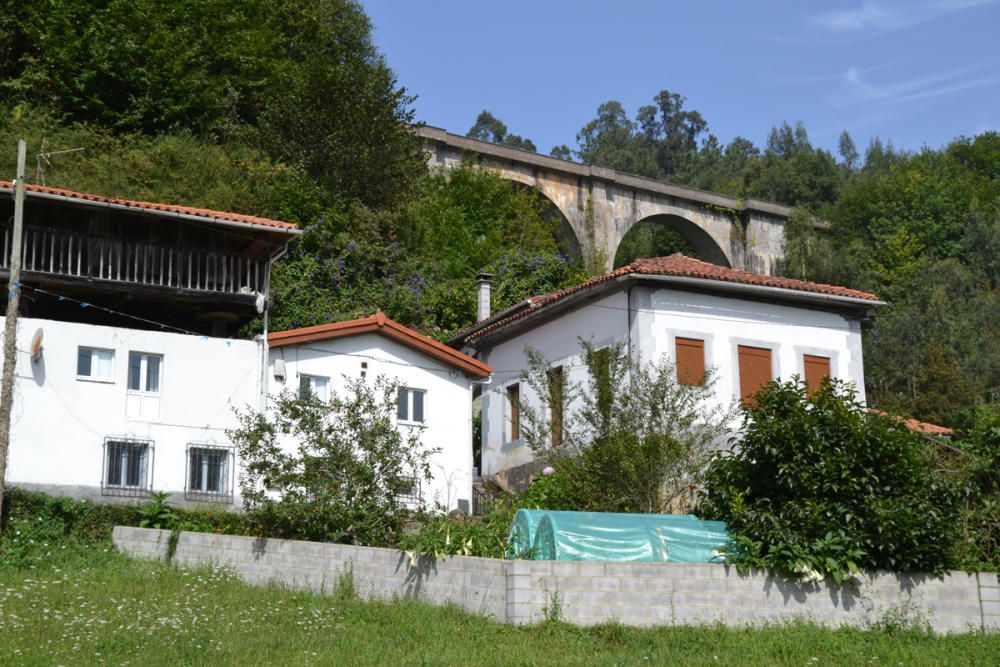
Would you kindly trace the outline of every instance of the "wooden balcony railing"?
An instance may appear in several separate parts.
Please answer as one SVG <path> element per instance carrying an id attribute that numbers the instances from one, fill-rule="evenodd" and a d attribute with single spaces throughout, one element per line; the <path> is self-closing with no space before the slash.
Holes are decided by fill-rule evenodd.
<path id="1" fill-rule="evenodd" d="M 23 235 L 22 271 L 188 290 L 246 295 L 264 292 L 266 259 L 213 250 L 174 247 L 163 244 L 110 238 L 91 237 L 69 231 L 26 226 Z M 9 268 L 12 229 L 7 225 L 4 236 L 0 268 Z"/>

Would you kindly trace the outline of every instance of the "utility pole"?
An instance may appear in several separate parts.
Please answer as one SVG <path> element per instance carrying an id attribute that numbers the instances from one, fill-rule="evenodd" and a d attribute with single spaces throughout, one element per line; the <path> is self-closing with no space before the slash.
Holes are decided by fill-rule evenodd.
<path id="1" fill-rule="evenodd" d="M 3 499 L 6 488 L 5 479 L 10 441 L 10 425 L 15 381 L 17 319 L 21 288 L 20 281 L 22 234 L 24 206 L 24 177 L 26 157 L 26 144 L 23 139 L 18 141 L 18 151 L 15 188 L 13 231 L 7 306 L 4 331 L 2 379 L 0 377 L 0 516 L 2 516 Z"/>

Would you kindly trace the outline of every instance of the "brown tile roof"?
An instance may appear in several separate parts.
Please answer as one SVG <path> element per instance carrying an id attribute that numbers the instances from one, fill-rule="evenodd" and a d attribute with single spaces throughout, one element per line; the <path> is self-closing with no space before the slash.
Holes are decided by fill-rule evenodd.
<path id="1" fill-rule="evenodd" d="M 25 183 L 25 191 L 27 195 L 34 194 L 67 199 L 71 199 L 123 208 L 135 209 L 146 212 L 188 215 L 204 219 L 208 222 L 230 222 L 270 228 L 283 232 L 298 233 L 298 226 L 292 223 L 254 216 L 186 206 L 112 198 L 35 184 Z M 14 184 L 10 181 L 0 179 L 0 191 L 13 191 Z"/>
<path id="2" fill-rule="evenodd" d="M 487 378 L 493 371 L 492 367 L 472 357 L 458 351 L 398 323 L 386 317 L 384 313 L 379 312 L 370 317 L 290 330 L 273 332 L 268 335 L 269 347 L 277 347 L 333 339 L 367 333 L 378 333 L 434 359 L 474 377 Z"/>
<path id="3" fill-rule="evenodd" d="M 950 428 L 931 423 L 919 421 L 915 419 L 892 415 L 886 412 L 869 407 L 868 412 L 885 417 L 891 418 L 900 422 L 910 430 L 919 433 L 930 435 L 935 435 L 945 437 L 950 437 L 954 435 L 954 430 Z"/>
<path id="4" fill-rule="evenodd" d="M 816 294 L 870 303 L 874 306 L 882 303 L 875 294 L 849 288 L 728 268 L 676 253 L 669 256 L 637 260 L 601 276 L 571 287 L 551 293 L 534 297 L 456 334 L 450 341 L 455 342 L 471 341 L 498 330 L 513 322 L 524 318 L 571 295 L 625 276 L 671 276 L 741 284 Z"/>

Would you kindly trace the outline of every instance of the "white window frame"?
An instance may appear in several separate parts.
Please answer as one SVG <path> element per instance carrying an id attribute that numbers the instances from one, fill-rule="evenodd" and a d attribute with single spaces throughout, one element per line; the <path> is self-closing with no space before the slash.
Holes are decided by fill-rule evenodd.
<path id="1" fill-rule="evenodd" d="M 154 454 L 154 443 L 150 440 L 143 440 L 126 436 L 122 437 L 105 437 L 102 460 L 102 495 L 131 496 L 147 496 L 152 488 Z M 141 457 L 139 466 L 142 477 L 136 485 L 127 484 L 127 466 L 124 460 L 124 447 L 141 451 Z M 119 468 L 118 478 L 114 480 L 110 479 L 109 470 L 112 456 L 122 456 L 123 460 Z"/>
<path id="2" fill-rule="evenodd" d="M 126 385 L 128 393 L 150 396 L 159 396 L 163 394 L 164 376 L 164 354 L 153 353 L 130 350 L 126 378 Z M 151 357 L 157 357 L 159 360 L 159 364 L 157 388 L 155 391 L 143 389 L 147 385 L 148 377 L 148 362 Z M 140 357 L 139 385 L 140 389 L 132 389 L 130 385 L 131 361 L 132 354 Z"/>
<path id="3" fill-rule="evenodd" d="M 426 424 L 428 417 L 427 410 L 428 406 L 427 401 L 427 389 L 400 386 L 397 400 L 397 422 L 407 424 Z M 422 406 L 423 418 L 419 421 L 411 418 L 413 414 L 413 394 L 419 393 L 423 395 Z M 406 396 L 405 411 L 405 416 L 400 416 L 401 408 L 403 404 L 402 399 L 404 395 Z"/>
<path id="4" fill-rule="evenodd" d="M 300 399 L 304 398 L 302 391 L 302 381 L 308 381 L 310 390 L 314 396 L 323 402 L 328 402 L 330 395 L 330 378 L 326 376 L 312 375 L 314 374 L 299 373 L 299 390 L 298 394 Z M 316 380 L 322 380 L 324 383 L 324 388 L 321 395 L 316 389 Z"/>
<path id="5" fill-rule="evenodd" d="M 232 503 L 233 499 L 233 474 L 235 466 L 234 449 L 228 446 L 222 446 L 212 443 L 190 442 L 188 446 L 186 455 L 185 478 L 185 498 L 189 500 Z M 213 453 L 223 455 L 223 464 L 219 476 L 221 486 L 220 490 L 212 490 L 207 488 L 208 477 L 207 472 L 208 461 L 205 455 Z M 193 457 L 197 455 L 205 458 L 199 461 L 202 471 L 200 488 L 192 488 Z"/>
<path id="6" fill-rule="evenodd" d="M 113 384 L 115 381 L 114 364 L 115 366 L 115 351 L 114 349 L 85 345 L 78 345 L 77 366 L 76 378 L 80 381 L 95 382 Z M 100 352 L 107 352 L 110 356 L 110 366 L 109 375 L 106 377 L 94 375 L 93 372 L 96 366 L 95 362 L 96 354 Z M 81 375 L 79 372 L 79 356 L 82 350 L 88 350 L 91 354 L 91 360 L 90 364 L 91 371 L 91 375 Z"/>

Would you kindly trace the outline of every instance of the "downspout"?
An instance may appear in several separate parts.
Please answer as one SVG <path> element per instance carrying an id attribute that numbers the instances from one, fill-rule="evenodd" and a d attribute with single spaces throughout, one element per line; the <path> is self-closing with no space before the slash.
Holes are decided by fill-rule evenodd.
<path id="1" fill-rule="evenodd" d="M 270 288 L 271 268 L 274 262 L 282 258 L 289 251 L 287 243 L 269 257 L 265 269 L 264 301 L 261 364 L 259 408 L 260 413 L 266 412 L 268 392 L 268 370 L 269 348 L 268 340 L 269 324 Z"/>
<path id="2" fill-rule="evenodd" d="M 626 347 L 629 360 L 632 361 L 632 291 L 635 286 L 635 282 L 632 282 L 627 289 L 627 342 Z"/>

